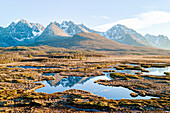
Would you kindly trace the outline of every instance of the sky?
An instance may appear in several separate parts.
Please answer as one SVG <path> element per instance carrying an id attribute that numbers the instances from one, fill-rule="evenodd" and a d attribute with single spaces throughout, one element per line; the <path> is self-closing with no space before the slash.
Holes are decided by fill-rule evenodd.
<path id="1" fill-rule="evenodd" d="M 126 26 L 135 30 L 143 35 L 147 33 L 154 35 L 159 35 L 159 34 L 167 36 L 170 38 L 170 0 L 0 0 L 0 26 L 4 27 L 8 26 L 11 22 L 15 22 L 21 19 L 25 19 L 29 22 L 33 22 L 43 24 L 41 25 L 47 26 L 51 21 L 56 21 L 60 23 L 63 21 L 70 20 L 77 24 L 81 24 L 82 23 L 88 27 L 92 28 L 99 31 L 105 31 L 109 29 L 113 26 L 117 24 L 121 24 Z"/>

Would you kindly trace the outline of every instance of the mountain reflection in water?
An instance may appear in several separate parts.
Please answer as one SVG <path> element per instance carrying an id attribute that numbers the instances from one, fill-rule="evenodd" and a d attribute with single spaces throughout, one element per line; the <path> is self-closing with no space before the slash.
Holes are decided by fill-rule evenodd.
<path id="1" fill-rule="evenodd" d="M 58 74 L 52 73 L 54 74 L 44 74 L 47 75 L 53 75 L 56 79 L 57 80 L 45 81 L 39 81 L 44 84 L 45 84 L 45 87 L 37 89 L 36 91 L 39 92 L 43 92 L 51 94 L 52 93 L 57 92 L 61 92 L 70 89 L 79 89 L 92 92 L 94 94 L 99 96 L 106 97 L 108 99 L 114 99 L 116 100 L 124 98 L 127 99 L 147 99 L 154 98 L 150 96 L 142 97 L 140 96 L 136 97 L 131 97 L 129 93 L 134 92 L 126 88 L 120 87 L 116 87 L 100 85 L 98 83 L 94 83 L 95 80 L 102 79 L 109 80 L 111 79 L 109 75 L 111 74 L 107 73 L 106 72 L 105 76 L 87 77 L 82 77 L 68 76 L 68 78 L 65 78 L 65 77 Z"/>
<path id="2" fill-rule="evenodd" d="M 61 87 L 67 87 L 71 88 L 72 87 L 76 84 L 83 84 L 91 78 L 89 77 L 82 77 L 68 76 L 68 78 L 64 78 L 64 76 L 60 76 L 58 73 L 53 76 L 57 79 L 55 80 L 47 81 L 47 83 L 51 86 L 56 86 L 54 87 L 61 85 L 63 86 Z"/>

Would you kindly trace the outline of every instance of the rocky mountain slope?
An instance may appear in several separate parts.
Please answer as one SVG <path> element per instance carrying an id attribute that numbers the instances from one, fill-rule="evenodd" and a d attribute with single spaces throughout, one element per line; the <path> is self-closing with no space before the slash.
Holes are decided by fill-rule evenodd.
<path id="1" fill-rule="evenodd" d="M 145 37 L 149 42 L 149 43 L 155 47 L 166 49 L 170 49 L 170 41 L 167 36 L 160 35 L 156 36 L 148 34 L 146 34 Z"/>
<path id="2" fill-rule="evenodd" d="M 40 36 L 43 31 L 44 31 L 45 27 L 40 24 L 36 23 L 30 23 L 25 20 L 22 19 L 16 23 L 12 22 L 8 27 L 4 28 L 1 27 L 0 30 L 0 47 L 2 47 L 13 46 L 18 45 L 23 43 L 32 42 L 35 38 L 36 37 Z"/>
<path id="3" fill-rule="evenodd" d="M 22 19 L 16 23 L 12 22 L 6 29 L 11 36 L 18 41 L 23 41 L 27 39 L 33 39 L 35 37 L 40 36 L 43 31 L 44 31 L 45 27 L 40 24 L 36 23 L 30 23 L 25 20 Z"/>
<path id="4" fill-rule="evenodd" d="M 59 24 L 55 22 L 51 22 L 45 29 L 43 33 L 37 38 L 36 37 L 36 41 L 49 40 L 53 40 L 53 38 L 60 37 L 70 37 L 70 35 L 69 35 L 65 32 L 59 27 L 58 26 L 57 24 Z"/>
<path id="5" fill-rule="evenodd" d="M 149 44 L 148 40 L 144 39 L 146 38 L 144 37 L 140 34 L 135 31 L 135 30 L 127 28 L 127 27 L 123 25 L 118 24 L 114 26 L 110 29 L 106 31 L 105 36 L 108 38 L 117 42 L 129 45 L 144 46 L 149 46 Z"/>
<path id="6" fill-rule="evenodd" d="M 64 21 L 60 24 L 56 22 L 54 22 L 58 24 L 55 24 L 59 27 L 65 32 L 69 35 L 72 36 L 79 33 L 88 32 L 86 33 L 90 32 L 88 30 L 83 28 L 82 26 L 78 25 L 71 21 Z"/>

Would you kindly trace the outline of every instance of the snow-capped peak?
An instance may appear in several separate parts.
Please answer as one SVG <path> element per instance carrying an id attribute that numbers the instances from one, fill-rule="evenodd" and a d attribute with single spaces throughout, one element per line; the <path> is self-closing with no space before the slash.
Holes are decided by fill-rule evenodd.
<path id="1" fill-rule="evenodd" d="M 146 46 L 147 43 L 148 45 L 148 42 L 142 35 L 138 33 L 134 30 L 126 27 L 126 26 L 119 24 L 116 25 L 112 27 L 112 28 L 106 31 L 106 37 L 112 40 L 116 41 L 120 43 L 131 45 L 135 45 Z"/>
<path id="2" fill-rule="evenodd" d="M 8 27 L 9 28 L 14 28 L 16 24 L 14 23 L 16 22 L 12 22 Z"/>
<path id="3" fill-rule="evenodd" d="M 16 23 L 13 22 L 6 28 L 11 35 L 12 36 L 17 40 L 18 38 L 18 41 L 24 41 L 26 39 L 32 39 L 37 36 L 41 35 L 41 34 L 44 30 L 45 29 L 44 26 L 40 25 L 42 24 L 34 23 L 30 23 L 23 19 L 20 20 Z"/>
<path id="4" fill-rule="evenodd" d="M 79 25 L 78 25 L 71 21 L 63 21 L 61 24 L 57 23 L 57 27 L 58 26 L 64 31 L 71 36 L 72 36 L 79 33 L 86 32 L 90 32 L 88 30 Z"/>
<path id="5" fill-rule="evenodd" d="M 23 19 L 22 19 L 17 22 L 27 23 L 27 21 Z"/>

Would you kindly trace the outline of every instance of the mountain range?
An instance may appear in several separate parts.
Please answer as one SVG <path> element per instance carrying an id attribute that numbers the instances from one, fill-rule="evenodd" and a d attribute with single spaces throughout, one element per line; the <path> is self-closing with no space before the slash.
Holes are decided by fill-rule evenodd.
<path id="1" fill-rule="evenodd" d="M 170 40 L 165 36 L 161 35 L 157 36 L 152 36 L 154 35 L 147 34 L 144 36 L 132 29 L 126 27 L 126 26 L 118 24 L 109 29 L 105 32 L 100 32 L 89 28 L 82 24 L 75 24 L 74 22 L 70 21 L 63 21 L 61 24 L 57 22 L 52 22 L 46 27 L 38 23 L 30 23 L 25 20 L 22 19 L 16 23 L 12 22 L 8 27 L 0 27 L 0 47 L 16 46 L 21 45 L 31 46 L 32 45 L 47 45 L 57 47 L 61 47 L 75 49 L 79 48 L 89 50 L 87 49 L 98 50 L 106 50 L 104 51 L 119 49 L 125 50 L 132 49 L 140 48 L 143 49 L 147 47 L 156 48 L 154 49 L 159 48 L 166 49 L 170 50 Z"/>

